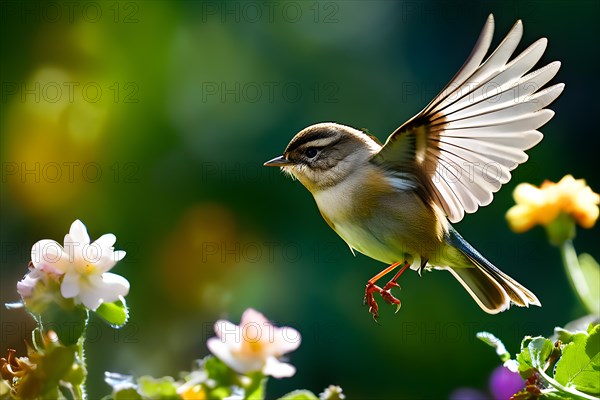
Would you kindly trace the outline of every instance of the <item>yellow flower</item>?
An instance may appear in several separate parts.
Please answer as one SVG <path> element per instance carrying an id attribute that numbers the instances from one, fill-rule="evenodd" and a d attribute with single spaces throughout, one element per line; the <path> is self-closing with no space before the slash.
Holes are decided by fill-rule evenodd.
<path id="1" fill-rule="evenodd" d="M 203 400 L 207 399 L 207 397 L 206 393 L 202 385 L 196 385 L 187 387 L 186 385 L 186 390 L 179 393 L 179 390 L 178 393 L 183 400 Z"/>
<path id="2" fill-rule="evenodd" d="M 537 225 L 547 226 L 558 218 L 561 213 L 566 214 L 582 227 L 591 228 L 598 218 L 599 214 L 600 195 L 592 191 L 583 178 L 575 180 L 572 175 L 566 175 L 557 184 L 546 180 L 539 188 L 527 183 L 518 184 L 513 193 L 516 204 L 508 210 L 506 217 L 512 230 L 518 233 L 526 231 Z"/>

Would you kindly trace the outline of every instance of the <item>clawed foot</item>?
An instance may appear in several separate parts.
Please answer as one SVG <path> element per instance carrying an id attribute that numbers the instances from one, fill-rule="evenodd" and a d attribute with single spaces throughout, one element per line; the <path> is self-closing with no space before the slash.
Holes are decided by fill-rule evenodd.
<path id="1" fill-rule="evenodd" d="M 378 312 L 378 305 L 374 298 L 373 293 L 378 292 L 388 304 L 397 304 L 396 313 L 398 312 L 401 306 L 401 301 L 391 294 L 391 288 L 396 287 L 401 288 L 396 282 L 406 269 L 410 267 L 410 265 L 405 259 L 405 261 L 392 264 L 368 281 L 365 291 L 364 304 L 369 305 L 369 311 L 372 315 L 376 323 L 379 315 Z M 382 288 L 376 285 L 375 282 L 402 264 L 404 264 L 389 282 Z"/>
<path id="2" fill-rule="evenodd" d="M 393 296 L 391 292 L 392 287 L 396 287 L 400 288 L 400 285 L 393 281 L 390 281 L 382 288 L 372 283 L 367 283 L 365 291 L 364 304 L 369 305 L 369 311 L 372 315 L 376 323 L 379 316 L 378 311 L 379 308 L 373 294 L 375 292 L 380 294 L 386 303 L 391 304 L 395 304 L 397 307 L 395 312 L 397 313 L 401 306 L 400 300 Z"/>
<path id="3" fill-rule="evenodd" d="M 376 285 L 371 283 L 367 283 L 365 291 L 364 304 L 369 306 L 369 313 L 371 313 L 376 323 L 378 316 L 378 311 L 379 307 L 373 296 L 373 292 L 381 293 L 382 289 Z"/>

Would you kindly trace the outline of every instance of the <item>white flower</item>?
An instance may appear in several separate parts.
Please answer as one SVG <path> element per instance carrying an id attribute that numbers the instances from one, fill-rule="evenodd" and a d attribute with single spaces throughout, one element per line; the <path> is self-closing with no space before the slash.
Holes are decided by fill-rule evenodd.
<path id="1" fill-rule="evenodd" d="M 32 263 L 35 269 L 29 274 L 38 273 L 31 278 L 39 277 L 39 272 L 50 274 L 62 275 L 61 293 L 64 298 L 72 298 L 91 310 L 95 310 L 104 302 L 114 302 L 129 292 L 129 282 L 121 276 L 107 272 L 126 255 L 125 251 L 114 251 L 113 246 L 117 238 L 112 234 L 103 235 L 91 244 L 85 225 L 77 219 L 71 226 L 69 231 L 64 240 L 64 248 L 54 240 L 41 240 L 32 247 Z M 27 284 L 23 283 L 23 292 L 27 292 Z"/>
<path id="2" fill-rule="evenodd" d="M 295 369 L 292 365 L 281 362 L 278 358 L 298 348 L 301 338 L 298 331 L 289 327 L 275 327 L 260 313 L 252 309 L 247 309 L 243 314 L 239 326 L 224 320 L 216 321 L 215 330 L 217 337 L 208 339 L 207 346 L 212 353 L 235 371 L 242 374 L 261 370 L 263 374 L 279 378 L 290 377 L 294 375 Z"/>
<path id="3" fill-rule="evenodd" d="M 346 398 L 341 387 L 336 385 L 329 385 L 323 392 L 319 394 L 319 399 L 322 400 L 343 400 Z"/>

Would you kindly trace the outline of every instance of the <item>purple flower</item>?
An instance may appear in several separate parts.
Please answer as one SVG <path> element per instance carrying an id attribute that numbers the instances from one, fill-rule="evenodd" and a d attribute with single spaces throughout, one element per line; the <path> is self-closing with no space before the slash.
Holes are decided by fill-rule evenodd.
<path id="1" fill-rule="evenodd" d="M 491 373 L 489 384 L 490 391 L 495 400 L 509 400 L 511 396 L 520 391 L 525 387 L 525 382 L 518 373 L 510 371 L 509 369 L 503 366 L 499 366 Z"/>

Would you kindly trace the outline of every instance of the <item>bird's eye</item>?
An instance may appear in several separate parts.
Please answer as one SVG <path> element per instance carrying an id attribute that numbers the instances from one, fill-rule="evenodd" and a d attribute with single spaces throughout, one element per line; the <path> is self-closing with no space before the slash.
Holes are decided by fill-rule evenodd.
<path id="1" fill-rule="evenodd" d="M 313 158 L 317 155 L 318 151 L 316 148 L 308 148 L 305 153 L 308 158 Z"/>

